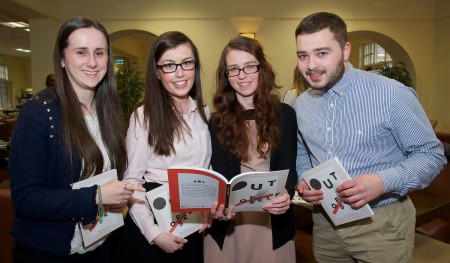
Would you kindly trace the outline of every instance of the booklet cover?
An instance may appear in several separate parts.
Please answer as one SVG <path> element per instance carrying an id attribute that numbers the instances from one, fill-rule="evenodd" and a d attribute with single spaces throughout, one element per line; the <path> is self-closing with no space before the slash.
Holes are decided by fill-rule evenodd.
<path id="1" fill-rule="evenodd" d="M 81 231 L 84 246 L 87 247 L 94 243 L 98 240 L 102 238 L 116 229 L 120 227 L 124 224 L 123 218 L 123 214 L 121 213 L 106 212 L 101 222 L 98 220 L 94 223 L 86 225 L 82 225 L 80 221 L 78 224 Z M 72 185 L 72 189 L 79 189 L 85 187 L 89 187 L 95 185 L 102 185 L 117 178 L 117 170 L 113 169 L 98 175 L 90 177 L 84 180 L 77 182 Z"/>
<path id="2" fill-rule="evenodd" d="M 319 190 L 323 191 L 324 198 L 322 202 L 322 207 L 336 226 L 361 219 L 373 216 L 374 214 L 370 206 L 367 204 L 358 209 L 354 209 L 340 201 L 336 192 L 336 187 L 345 181 L 351 179 L 350 177 L 340 162 L 338 158 L 334 158 L 319 165 L 307 171 L 302 174 L 303 178 L 311 189 Z"/>
<path id="3" fill-rule="evenodd" d="M 164 231 L 175 235 L 183 238 L 197 231 L 202 227 L 203 223 L 203 216 L 201 212 L 179 212 L 179 213 L 171 211 L 171 205 L 169 195 L 169 188 L 168 184 L 164 184 L 159 187 L 147 192 L 146 196 L 159 227 Z"/>
<path id="4" fill-rule="evenodd" d="M 270 202 L 284 190 L 288 176 L 289 170 L 272 171 L 264 172 L 249 172 L 238 175 L 229 181 L 222 175 L 212 170 L 202 168 L 182 167 L 174 167 L 168 169 L 168 174 L 172 211 L 182 212 L 189 211 L 210 211 L 213 203 L 217 201 L 219 204 L 223 204 L 227 207 L 233 204 L 236 212 L 245 211 L 263 211 L 263 207 L 265 203 Z"/>

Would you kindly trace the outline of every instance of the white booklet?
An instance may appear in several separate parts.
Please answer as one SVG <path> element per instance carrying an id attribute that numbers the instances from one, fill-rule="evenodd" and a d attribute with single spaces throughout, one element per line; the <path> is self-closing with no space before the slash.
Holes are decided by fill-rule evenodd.
<path id="1" fill-rule="evenodd" d="M 104 216 L 100 222 L 99 218 L 93 223 L 86 225 L 82 225 L 80 221 L 78 224 L 81 231 L 84 246 L 87 247 L 94 243 L 98 240 L 102 238 L 116 229 L 120 227 L 124 224 L 123 218 L 123 214 L 120 212 L 114 213 L 105 211 Z M 117 170 L 113 169 L 98 175 L 90 177 L 84 180 L 77 182 L 72 185 L 72 189 L 78 189 L 95 185 L 102 185 L 117 178 Z"/>
<path id="2" fill-rule="evenodd" d="M 183 238 L 197 231 L 202 227 L 203 223 L 203 216 L 201 212 L 179 212 L 179 213 L 171 211 L 171 205 L 169 195 L 169 188 L 168 184 L 164 184 L 159 187 L 147 192 L 146 196 L 159 227 L 164 231 L 175 235 Z"/>
<path id="3" fill-rule="evenodd" d="M 336 226 L 361 219 L 373 216 L 374 214 L 370 206 L 367 204 L 358 209 L 354 209 L 340 201 L 336 192 L 336 187 L 345 181 L 350 180 L 350 177 L 340 162 L 338 158 L 334 158 L 319 165 L 307 171 L 302 174 L 303 178 L 311 189 L 318 190 L 322 190 L 324 198 L 322 201 L 322 207 Z"/>

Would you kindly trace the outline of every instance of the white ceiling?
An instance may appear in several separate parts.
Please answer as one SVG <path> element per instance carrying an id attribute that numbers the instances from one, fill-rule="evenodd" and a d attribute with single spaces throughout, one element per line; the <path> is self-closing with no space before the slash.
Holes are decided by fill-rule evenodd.
<path id="1" fill-rule="evenodd" d="M 30 49 L 30 39 L 29 35 L 30 33 L 22 29 L 14 28 L 10 28 L 6 26 L 0 25 L 0 54 L 4 54 L 18 56 L 30 56 L 30 53 L 25 53 L 19 52 L 15 50 L 17 48 Z M 30 19 L 35 19 L 44 18 L 46 17 L 36 12 L 14 2 L 10 0 L 0 0 L 0 22 L 24 22 L 28 23 Z"/>
<path id="2" fill-rule="evenodd" d="M 30 57 L 30 53 L 25 53 L 14 50 L 17 48 L 26 49 L 30 50 L 30 33 L 20 28 L 11 28 L 6 26 L 0 25 L 0 54 L 24 57 Z M 29 23 L 30 19 L 48 18 L 37 12 L 27 8 L 10 0 L 0 0 L 0 22 L 24 22 Z M 153 42 L 154 38 L 150 37 L 147 34 L 128 32 L 122 36 L 116 36 L 116 38 L 127 37 L 146 47 L 150 46 Z M 117 46 L 113 47 L 120 50 L 125 53 L 127 51 L 122 49 L 124 47 Z"/>

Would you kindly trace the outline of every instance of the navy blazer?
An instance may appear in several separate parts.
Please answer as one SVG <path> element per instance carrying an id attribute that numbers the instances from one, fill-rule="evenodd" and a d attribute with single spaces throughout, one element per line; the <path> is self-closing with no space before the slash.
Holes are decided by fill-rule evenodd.
<path id="1" fill-rule="evenodd" d="M 85 224 L 94 221 L 97 215 L 97 205 L 95 204 L 96 186 L 71 191 L 71 183 L 79 181 L 81 170 L 81 161 L 76 151 L 70 161 L 62 139 L 60 106 L 55 93 L 50 90 L 45 90 L 24 105 L 19 115 L 10 144 L 10 174 L 11 190 L 15 213 L 12 229 L 12 233 L 18 244 L 27 249 L 58 255 L 69 255 L 76 222 L 81 220 Z"/>

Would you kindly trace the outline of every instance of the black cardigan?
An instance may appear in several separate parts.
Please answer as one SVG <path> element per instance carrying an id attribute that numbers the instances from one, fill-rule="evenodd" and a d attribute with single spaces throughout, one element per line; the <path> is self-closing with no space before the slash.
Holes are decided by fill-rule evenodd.
<path id="1" fill-rule="evenodd" d="M 291 107 L 286 104 L 282 104 L 280 112 L 278 114 L 278 118 L 282 126 L 282 130 L 283 134 L 281 144 L 275 150 L 271 152 L 270 163 L 270 171 L 289 169 L 288 179 L 286 183 L 286 188 L 290 196 L 293 197 L 295 185 L 297 181 L 296 164 L 297 140 L 297 125 L 295 112 Z M 217 139 L 216 129 L 210 120 L 209 127 L 211 136 L 212 148 L 212 156 L 211 160 L 212 168 L 223 175 L 229 180 L 235 176 L 241 173 L 241 168 L 240 161 L 233 156 L 230 152 L 224 150 L 220 145 Z M 274 250 L 280 247 L 290 240 L 294 239 L 295 233 L 295 222 L 292 205 L 289 210 L 285 213 L 281 215 L 271 215 L 272 229 L 272 241 Z M 214 220 L 211 228 L 207 229 L 206 233 L 211 235 L 218 244 L 220 248 L 222 248 L 230 221 L 224 221 Z"/>

